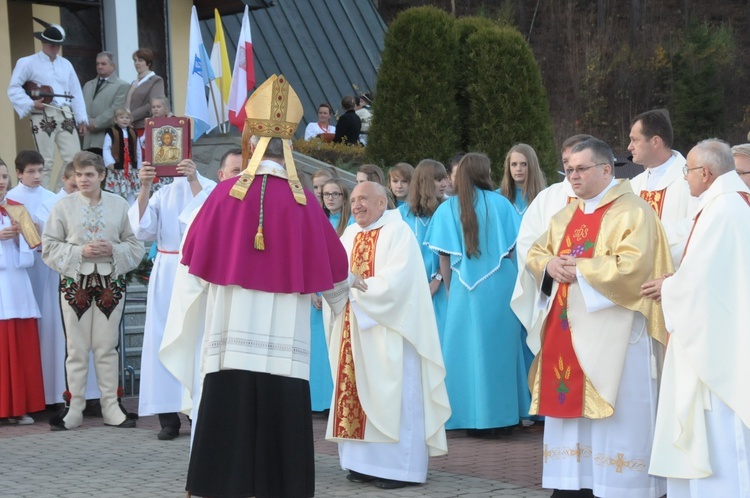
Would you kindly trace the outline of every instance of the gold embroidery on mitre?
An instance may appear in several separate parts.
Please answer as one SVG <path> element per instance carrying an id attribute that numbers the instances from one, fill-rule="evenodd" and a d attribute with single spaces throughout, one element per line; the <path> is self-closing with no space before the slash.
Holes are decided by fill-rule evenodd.
<path id="1" fill-rule="evenodd" d="M 232 197 L 243 200 L 254 179 L 259 165 L 271 138 L 281 138 L 283 142 L 284 157 L 290 188 L 298 204 L 305 205 L 307 200 L 298 177 L 289 142 L 295 132 L 304 113 L 301 101 L 284 76 L 272 75 L 252 93 L 245 106 L 247 117 L 242 137 L 243 151 L 243 164 L 247 165 L 240 178 L 229 192 Z M 253 134 L 262 137 L 250 158 L 250 138 Z"/>

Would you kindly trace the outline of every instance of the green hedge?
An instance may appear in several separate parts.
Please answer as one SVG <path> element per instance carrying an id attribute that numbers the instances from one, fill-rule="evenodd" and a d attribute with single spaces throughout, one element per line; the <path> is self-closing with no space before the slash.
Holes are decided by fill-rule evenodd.
<path id="1" fill-rule="evenodd" d="M 528 45 L 516 29 L 479 17 L 455 19 L 441 10 L 430 7 L 419 7 L 403 11 L 391 25 L 387 35 L 377 82 L 373 121 L 368 138 L 367 156 L 376 163 L 389 164 L 404 161 L 414 164 L 425 158 L 446 160 L 459 151 L 479 151 L 487 153 L 493 161 L 493 178 L 498 183 L 502 175 L 502 163 L 508 149 L 517 142 L 524 142 L 534 147 L 548 178 L 556 182 L 558 161 L 546 94 L 538 66 Z"/>
<path id="2" fill-rule="evenodd" d="M 556 174 L 558 163 L 546 93 L 543 86 L 539 69 L 530 48 L 517 30 L 509 27 L 494 27 L 478 30 L 466 39 L 467 62 L 463 77 L 468 81 L 467 92 L 471 110 L 468 121 L 469 137 L 469 150 L 485 152 L 493 162 L 493 180 L 498 183 L 502 177 L 503 160 L 511 145 L 521 142 L 531 145 L 536 151 L 543 169 L 549 179 L 557 181 Z"/>

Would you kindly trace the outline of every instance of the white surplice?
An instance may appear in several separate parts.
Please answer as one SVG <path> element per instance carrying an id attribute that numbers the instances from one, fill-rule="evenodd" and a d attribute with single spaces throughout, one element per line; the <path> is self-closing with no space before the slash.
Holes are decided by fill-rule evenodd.
<path id="1" fill-rule="evenodd" d="M 512 309 L 526 330 L 531 330 L 541 317 L 541 311 L 537 309 L 536 302 L 537 286 L 533 277 L 525 267 L 526 258 L 528 251 L 535 241 L 547 231 L 551 218 L 568 204 L 570 198 L 577 198 L 567 178 L 561 182 L 554 184 L 540 192 L 528 207 L 521 223 L 516 244 L 516 257 L 519 270 L 510 305 Z"/>
<path id="2" fill-rule="evenodd" d="M 186 227 L 180 220 L 180 216 L 194 198 L 190 184 L 186 178 L 176 178 L 174 182 L 156 191 L 152 196 L 142 217 L 139 217 L 139 207 L 137 202 L 131 205 L 128 214 L 131 226 L 137 238 L 143 241 L 152 241 L 157 244 L 158 251 L 153 266 L 148 284 L 146 317 L 142 351 L 140 377 L 139 414 L 144 415 L 179 412 L 182 408 L 182 384 L 161 364 L 158 355 L 164 333 L 169 305 L 173 290 L 176 270 L 179 263 L 179 249 Z M 205 189 L 214 187 L 216 183 L 198 175 L 201 186 Z"/>

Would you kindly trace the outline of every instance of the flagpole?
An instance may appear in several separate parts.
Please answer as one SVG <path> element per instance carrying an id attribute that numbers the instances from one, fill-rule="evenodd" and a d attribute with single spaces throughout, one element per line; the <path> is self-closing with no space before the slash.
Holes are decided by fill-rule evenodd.
<path id="1" fill-rule="evenodd" d="M 213 104 L 214 110 L 216 115 L 217 123 L 221 124 L 221 119 L 219 116 L 219 111 L 217 106 L 216 103 L 215 95 L 213 89 L 213 83 L 209 85 L 209 90 Z"/>

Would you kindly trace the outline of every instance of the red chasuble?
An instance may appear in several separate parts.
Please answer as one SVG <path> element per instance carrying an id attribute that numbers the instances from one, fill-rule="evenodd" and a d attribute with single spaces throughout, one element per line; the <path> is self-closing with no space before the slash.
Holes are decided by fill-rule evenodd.
<path id="1" fill-rule="evenodd" d="M 335 393 L 333 411 L 333 436 L 339 438 L 363 440 L 366 421 L 366 415 L 361 405 L 357 392 L 355 368 L 352 353 L 350 319 L 351 312 L 350 303 L 346 304 L 344 323 L 339 353 L 338 368 L 335 385 Z M 380 229 L 370 231 L 358 233 L 355 238 L 351 258 L 351 272 L 364 279 L 374 276 L 375 251 Z"/>
<path id="2" fill-rule="evenodd" d="M 568 314 L 568 296 L 569 284 L 560 284 L 556 294 L 544 328 L 544 335 L 541 353 L 539 415 L 561 418 L 580 418 L 584 412 L 584 397 L 585 375 L 579 363 L 573 346 Z M 557 255 L 571 255 L 577 258 L 592 258 L 593 252 L 603 216 L 611 205 L 610 203 L 597 209 L 594 213 L 586 214 L 580 209 L 576 210 L 566 230 L 564 239 Z"/>
<path id="3" fill-rule="evenodd" d="M 666 187 L 665 189 L 654 191 L 648 191 L 644 190 L 640 192 L 640 197 L 646 201 L 655 211 L 660 220 L 661 219 L 665 196 L 666 196 Z"/>

